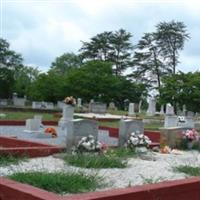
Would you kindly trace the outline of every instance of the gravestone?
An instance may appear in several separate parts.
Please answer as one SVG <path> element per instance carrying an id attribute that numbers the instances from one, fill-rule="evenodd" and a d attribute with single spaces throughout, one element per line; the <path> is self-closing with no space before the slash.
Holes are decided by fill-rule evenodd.
<path id="1" fill-rule="evenodd" d="M 149 102 L 147 111 L 147 115 L 150 116 L 154 116 L 156 112 L 156 100 L 154 99 L 149 99 Z"/>
<path id="2" fill-rule="evenodd" d="M 94 113 L 98 113 L 103 114 L 107 112 L 107 107 L 105 103 L 98 102 L 95 102 L 91 103 L 90 107 L 91 105 L 91 112 Z"/>
<path id="3" fill-rule="evenodd" d="M 182 135 L 183 131 L 187 130 L 189 128 L 179 127 L 172 127 L 168 128 L 160 128 L 160 146 L 162 147 L 167 145 L 168 146 L 171 148 L 175 148 L 179 147 L 180 141 L 181 143 Z"/>
<path id="4" fill-rule="evenodd" d="M 177 127 L 178 121 L 178 120 L 177 116 L 173 115 L 165 115 L 164 123 L 164 127 L 166 128 L 173 127 Z"/>
<path id="5" fill-rule="evenodd" d="M 40 109 L 42 106 L 42 102 L 37 101 L 33 101 L 32 104 L 32 108 L 35 109 Z"/>
<path id="6" fill-rule="evenodd" d="M 63 109 L 63 108 L 66 104 L 62 101 L 57 101 L 57 106 L 59 109 Z"/>
<path id="7" fill-rule="evenodd" d="M 165 106 L 161 105 L 160 113 L 161 115 L 165 114 L 164 111 L 164 107 Z"/>
<path id="8" fill-rule="evenodd" d="M 92 98 L 89 103 L 89 112 L 92 112 L 92 105 L 94 102 L 94 100 Z"/>
<path id="9" fill-rule="evenodd" d="M 142 100 L 140 100 L 139 103 L 138 108 L 138 112 L 141 113 L 142 111 L 141 107 L 142 105 Z"/>
<path id="10" fill-rule="evenodd" d="M 188 111 L 187 114 L 187 116 L 192 117 L 194 117 L 194 112 L 190 111 Z"/>
<path id="11" fill-rule="evenodd" d="M 45 108 L 50 110 L 54 109 L 54 104 L 51 102 L 44 102 Z"/>
<path id="12" fill-rule="evenodd" d="M 166 108 L 166 115 L 174 115 L 174 107 L 169 103 L 167 103 Z"/>
<path id="13" fill-rule="evenodd" d="M 73 120 L 74 111 L 74 107 L 70 105 L 66 105 L 65 103 L 65 107 L 64 105 L 62 113 L 62 118 L 59 120 L 58 125 L 59 126 L 62 128 L 65 128 L 66 124 L 70 121 Z"/>
<path id="14" fill-rule="evenodd" d="M 40 130 L 41 120 L 39 119 L 27 119 L 26 122 L 26 127 L 24 131 L 26 132 L 33 133 L 39 133 L 42 131 Z"/>
<path id="15" fill-rule="evenodd" d="M 67 150 L 70 150 L 72 146 L 76 146 L 82 137 L 86 137 L 90 135 L 94 136 L 95 139 L 97 139 L 98 135 L 98 126 L 97 122 L 93 120 L 83 119 L 73 119 L 75 120 L 68 121 L 65 128 L 66 140 L 66 144 Z"/>
<path id="16" fill-rule="evenodd" d="M 128 114 L 130 116 L 134 115 L 135 113 L 135 104 L 133 103 L 129 103 Z"/>
<path id="17" fill-rule="evenodd" d="M 13 98 L 13 102 L 14 106 L 20 107 L 24 107 L 25 105 L 26 99 L 25 98 L 21 98 L 15 97 L 17 98 Z"/>
<path id="18" fill-rule="evenodd" d="M 82 107 L 82 100 L 83 99 L 79 98 L 77 100 L 77 107 L 80 108 Z"/>
<path id="19" fill-rule="evenodd" d="M 119 146 L 124 146 L 127 141 L 128 138 L 131 133 L 134 132 L 137 134 L 143 134 L 144 132 L 144 125 L 142 121 L 138 120 L 133 120 L 127 119 L 129 120 L 122 120 L 124 119 L 120 120 L 119 129 Z"/>
<path id="20" fill-rule="evenodd" d="M 8 104 L 8 100 L 6 99 L 0 99 L 0 106 L 7 106 Z"/>
<path id="21" fill-rule="evenodd" d="M 116 110 L 116 107 L 114 102 L 110 102 L 109 105 L 108 109 L 111 110 Z"/>

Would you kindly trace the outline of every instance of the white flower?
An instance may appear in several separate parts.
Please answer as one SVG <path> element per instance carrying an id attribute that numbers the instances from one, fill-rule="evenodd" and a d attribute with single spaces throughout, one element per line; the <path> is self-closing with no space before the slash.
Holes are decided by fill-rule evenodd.
<path id="1" fill-rule="evenodd" d="M 134 136 L 136 136 L 135 132 L 133 132 L 129 135 L 132 136 L 136 137 Z"/>

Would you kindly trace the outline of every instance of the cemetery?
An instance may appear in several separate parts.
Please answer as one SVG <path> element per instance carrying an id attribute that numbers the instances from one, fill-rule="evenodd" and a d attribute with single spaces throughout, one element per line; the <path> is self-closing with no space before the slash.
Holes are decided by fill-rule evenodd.
<path id="1" fill-rule="evenodd" d="M 0 156 L 8 156 L 27 157 L 27 159 L 5 166 L 0 166 L 0 181 L 0 192 L 10 191 L 14 194 L 20 190 L 20 199 L 26 199 L 30 193 L 36 199 L 57 199 L 59 191 L 55 190 L 51 193 L 26 185 L 12 181 L 19 179 L 12 178 L 12 174 L 19 174 L 23 172 L 36 175 L 42 171 L 49 171 L 51 177 L 56 176 L 64 177 L 75 171 L 86 174 L 92 177 L 89 179 L 98 185 L 95 188 L 86 190 L 95 192 L 81 195 L 69 195 L 63 191 L 62 199 L 81 199 L 86 195 L 86 199 L 95 198 L 118 198 L 118 195 L 128 195 L 132 198 L 136 197 L 139 199 L 142 191 L 150 190 L 153 196 L 159 195 L 159 189 L 166 190 L 169 186 L 173 192 L 181 191 L 182 185 L 188 184 L 192 187 L 200 184 L 199 178 L 189 178 L 187 182 L 184 178 L 191 176 L 187 171 L 183 172 L 181 166 L 188 166 L 197 167 L 200 163 L 200 144 L 193 142 L 192 146 L 187 146 L 187 143 L 181 144 L 188 138 L 196 141 L 196 137 L 200 137 L 198 131 L 188 132 L 194 129 L 198 123 L 198 118 L 191 117 L 191 114 L 184 116 L 176 116 L 171 105 L 167 104 L 165 113 L 156 118 L 156 112 L 155 103 L 150 102 L 147 112 L 146 117 L 136 116 L 133 103 L 129 104 L 127 114 L 123 115 L 115 115 L 107 113 L 104 106 L 102 111 L 99 103 L 93 113 L 88 107 L 88 113 L 75 113 L 77 105 L 73 104 L 73 97 L 69 97 L 72 99 L 65 99 L 62 109 L 61 116 L 58 120 L 43 120 L 43 113 L 32 112 L 32 117 L 27 116 L 22 120 L 17 120 L 5 119 L 9 112 L 4 112 L 0 121 Z M 153 120 L 159 120 L 160 124 L 156 130 L 147 130 L 145 124 L 151 124 Z M 107 119 L 110 124 L 118 124 L 117 127 L 111 127 L 105 126 Z M 92 175 L 96 169 L 98 172 L 98 178 Z M 10 197 L 7 195 L 0 196 L 3 200 Z M 100 191 L 106 189 L 106 195 Z M 65 174 L 59 174 L 61 169 Z M 128 188 L 118 190 L 115 188 Z M 12 180 L 5 178 L 10 176 Z M 77 188 L 79 194 L 82 191 Z M 97 179 L 101 176 L 101 181 Z M 86 178 L 82 174 L 81 177 Z"/>
<path id="2" fill-rule="evenodd" d="M 200 74 L 198 49 L 200 8 L 198 1 L 180 1 L 171 2 L 158 0 L 154 1 L 78 0 L 46 1 L 23 1 L 19 0 L 5 1 L 0 2 L 0 122 L 0 200 L 190 200 L 200 200 Z"/>

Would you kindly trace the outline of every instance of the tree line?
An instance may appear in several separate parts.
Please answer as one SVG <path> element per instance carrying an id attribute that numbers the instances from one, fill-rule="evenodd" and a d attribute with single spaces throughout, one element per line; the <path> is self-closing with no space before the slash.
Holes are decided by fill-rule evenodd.
<path id="1" fill-rule="evenodd" d="M 26 95 L 29 99 L 34 100 L 52 101 L 55 102 L 62 99 L 66 96 L 71 95 L 82 98 L 87 102 L 91 99 L 107 102 L 114 101 L 119 107 L 123 107 L 124 100 L 128 99 L 132 102 L 138 102 L 141 100 L 145 100 L 151 90 L 157 90 L 157 95 L 158 103 L 163 104 L 169 102 L 176 106 L 180 107 L 185 104 L 191 110 L 195 109 L 191 104 L 199 102 L 197 88 L 200 92 L 198 82 L 200 76 L 199 72 L 185 74 L 177 70 L 177 66 L 179 62 L 179 53 L 184 47 L 185 42 L 190 38 L 185 25 L 183 22 L 169 21 L 171 22 L 161 22 L 154 27 L 156 31 L 144 34 L 137 44 L 132 44 L 131 40 L 133 35 L 122 28 L 116 31 L 106 31 L 96 35 L 88 41 L 83 41 L 78 53 L 68 52 L 56 58 L 52 63 L 47 73 L 40 73 L 38 68 L 24 66 L 22 56 L 9 49 L 9 44 L 5 39 L 0 39 L 0 86 L 1 84 L 0 98 L 11 98 L 12 92 L 16 92 L 21 96 Z M 188 102 L 188 90 L 193 99 Z"/>

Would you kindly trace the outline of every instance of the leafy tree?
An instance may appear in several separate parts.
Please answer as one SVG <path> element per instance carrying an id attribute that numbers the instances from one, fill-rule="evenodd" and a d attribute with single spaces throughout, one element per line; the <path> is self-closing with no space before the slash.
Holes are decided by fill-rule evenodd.
<path id="1" fill-rule="evenodd" d="M 65 53 L 59 57 L 58 56 L 54 62 L 53 62 L 51 66 L 51 70 L 57 73 L 62 75 L 63 74 L 66 72 L 67 72 L 72 69 L 80 67 L 80 66 L 82 62 L 80 56 L 77 55 L 73 53 Z"/>
<path id="2" fill-rule="evenodd" d="M 19 96 L 23 96 L 27 94 L 31 84 L 36 80 L 39 75 L 39 72 L 37 68 L 30 67 L 26 66 L 19 66 L 15 68 L 14 75 L 14 85 L 13 89 Z"/>
<path id="3" fill-rule="evenodd" d="M 178 58 L 179 56 L 179 51 L 183 49 L 184 48 L 184 44 L 187 39 L 189 39 L 189 34 L 187 33 L 185 24 L 182 22 L 178 22 L 173 21 L 169 22 L 163 22 L 159 23 L 156 27 L 157 28 L 156 32 L 157 42 L 158 45 L 161 49 L 162 55 L 167 62 L 168 66 L 170 66 L 173 74 L 175 74 L 177 65 L 179 62 Z"/>
<path id="4" fill-rule="evenodd" d="M 21 66 L 22 64 L 22 59 L 21 55 L 9 49 L 9 43 L 5 40 L 1 38 L 0 39 L 0 83 L 1 87 L 0 94 L 0 98 L 7 98 L 11 97 L 14 85 L 14 74 L 16 67 Z"/>
<path id="5" fill-rule="evenodd" d="M 199 112 L 200 110 L 199 106 L 200 102 L 200 72 L 196 72 L 192 73 L 191 72 L 187 73 L 182 73 L 180 72 L 178 73 L 164 78 L 163 83 L 163 85 L 160 90 L 161 90 L 160 103 L 165 104 L 169 102 L 176 107 L 177 103 L 181 109 L 184 104 L 185 104 L 188 110 L 196 112 Z"/>
<path id="6" fill-rule="evenodd" d="M 81 49 L 80 48 L 81 55 L 83 59 L 90 60 L 96 60 L 112 62 L 114 70 L 115 75 L 121 75 L 121 73 L 131 65 L 131 55 L 132 45 L 129 39 L 133 36 L 128 32 L 127 33 L 124 29 L 120 29 L 120 30 L 113 32 L 104 32 L 93 37 L 92 37 L 90 42 L 83 42 L 83 45 Z"/>
<path id="7" fill-rule="evenodd" d="M 134 73 L 134 76 L 137 80 L 139 77 L 140 81 L 142 76 L 144 82 L 150 85 L 148 86 L 156 85 L 156 87 L 160 88 L 161 84 L 161 77 L 168 71 L 169 71 L 164 65 L 162 59 L 161 61 L 160 52 L 160 48 L 157 46 L 156 41 L 155 34 L 153 33 L 146 33 L 138 43 L 136 47 L 136 49 L 133 62 L 136 69 Z M 154 76 L 157 78 L 152 78 L 152 76 Z"/>

